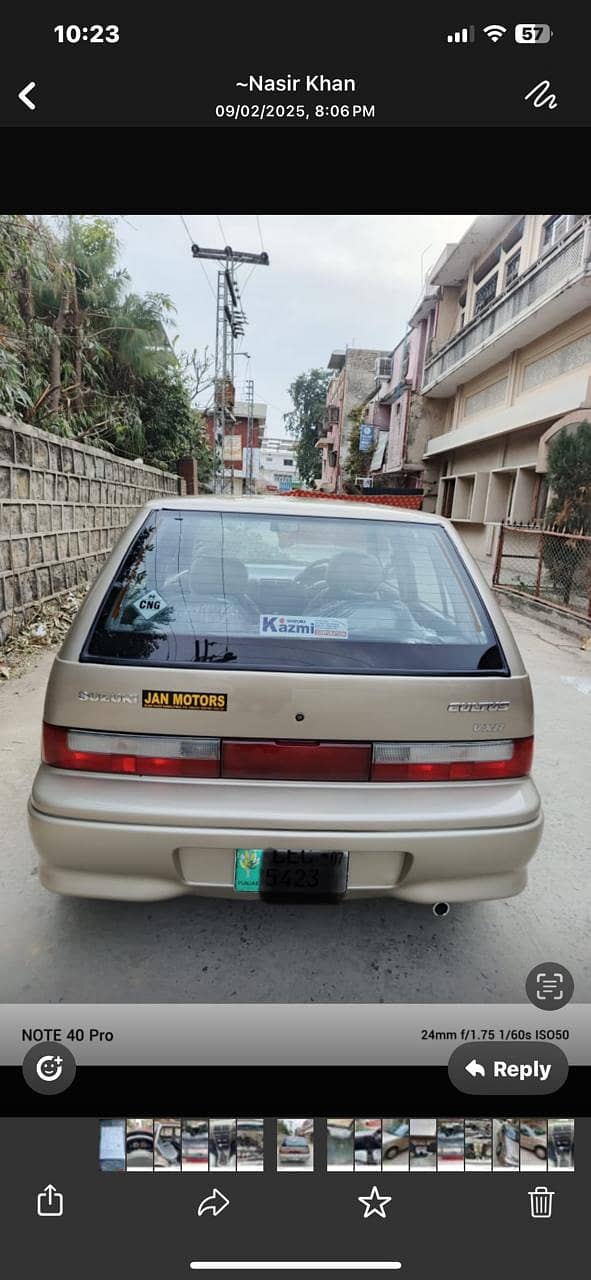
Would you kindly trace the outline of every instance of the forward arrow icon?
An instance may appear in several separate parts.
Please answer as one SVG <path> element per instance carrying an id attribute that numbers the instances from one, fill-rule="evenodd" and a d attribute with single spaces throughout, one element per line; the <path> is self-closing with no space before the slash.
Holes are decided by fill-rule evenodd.
<path id="1" fill-rule="evenodd" d="M 220 1213 L 229 1205 L 230 1201 L 218 1188 L 214 1188 L 213 1193 L 202 1201 L 198 1207 L 198 1216 L 202 1216 L 204 1213 L 211 1212 L 215 1218 Z"/>

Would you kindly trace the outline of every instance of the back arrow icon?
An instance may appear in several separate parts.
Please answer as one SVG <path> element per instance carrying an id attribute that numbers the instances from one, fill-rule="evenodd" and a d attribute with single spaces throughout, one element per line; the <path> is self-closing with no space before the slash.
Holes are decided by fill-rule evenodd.
<path id="1" fill-rule="evenodd" d="M 18 97 L 30 110 L 36 110 L 36 104 L 29 99 L 28 95 L 36 86 L 36 82 L 31 81 L 19 92 Z"/>
<path id="2" fill-rule="evenodd" d="M 213 1193 L 199 1204 L 198 1211 L 198 1216 L 202 1216 L 205 1212 L 212 1212 L 214 1217 L 223 1211 L 230 1203 L 229 1199 L 215 1187 Z"/>
<path id="3" fill-rule="evenodd" d="M 474 1057 L 465 1067 L 466 1072 L 470 1074 L 474 1079 L 477 1075 L 480 1076 L 485 1077 L 485 1069 L 482 1064 L 478 1063 Z"/>

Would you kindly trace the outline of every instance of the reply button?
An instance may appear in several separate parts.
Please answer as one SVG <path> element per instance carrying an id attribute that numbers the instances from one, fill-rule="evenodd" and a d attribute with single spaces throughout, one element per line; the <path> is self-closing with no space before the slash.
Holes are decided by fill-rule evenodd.
<path id="1" fill-rule="evenodd" d="M 547 1094 L 555 1091 L 563 1085 L 568 1075 L 568 1062 L 566 1056 L 557 1046 L 540 1041 L 509 1045 L 503 1042 L 473 1043 L 459 1046 L 452 1054 L 448 1063 L 448 1072 L 453 1085 L 463 1092 L 473 1094 Z"/>

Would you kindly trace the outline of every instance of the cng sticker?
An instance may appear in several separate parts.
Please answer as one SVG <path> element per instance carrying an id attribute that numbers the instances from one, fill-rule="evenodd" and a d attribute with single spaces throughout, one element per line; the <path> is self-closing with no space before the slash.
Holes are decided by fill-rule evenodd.
<path id="1" fill-rule="evenodd" d="M 142 616 L 147 617 L 156 616 L 159 612 L 167 607 L 167 602 L 155 591 L 150 591 L 143 594 L 139 599 L 134 602 L 134 606 Z"/>

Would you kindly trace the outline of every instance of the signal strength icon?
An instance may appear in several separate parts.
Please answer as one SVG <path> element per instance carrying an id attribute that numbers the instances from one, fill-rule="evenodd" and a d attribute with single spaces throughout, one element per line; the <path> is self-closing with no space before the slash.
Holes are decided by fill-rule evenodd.
<path id="1" fill-rule="evenodd" d="M 499 24 L 491 24 L 482 29 L 484 33 L 493 43 L 497 43 L 506 33 L 507 29 Z"/>
<path id="2" fill-rule="evenodd" d="M 475 42 L 475 28 L 472 24 L 470 27 L 464 27 L 461 29 L 447 35 L 447 42 L 456 44 L 460 43 L 465 44 Z"/>

